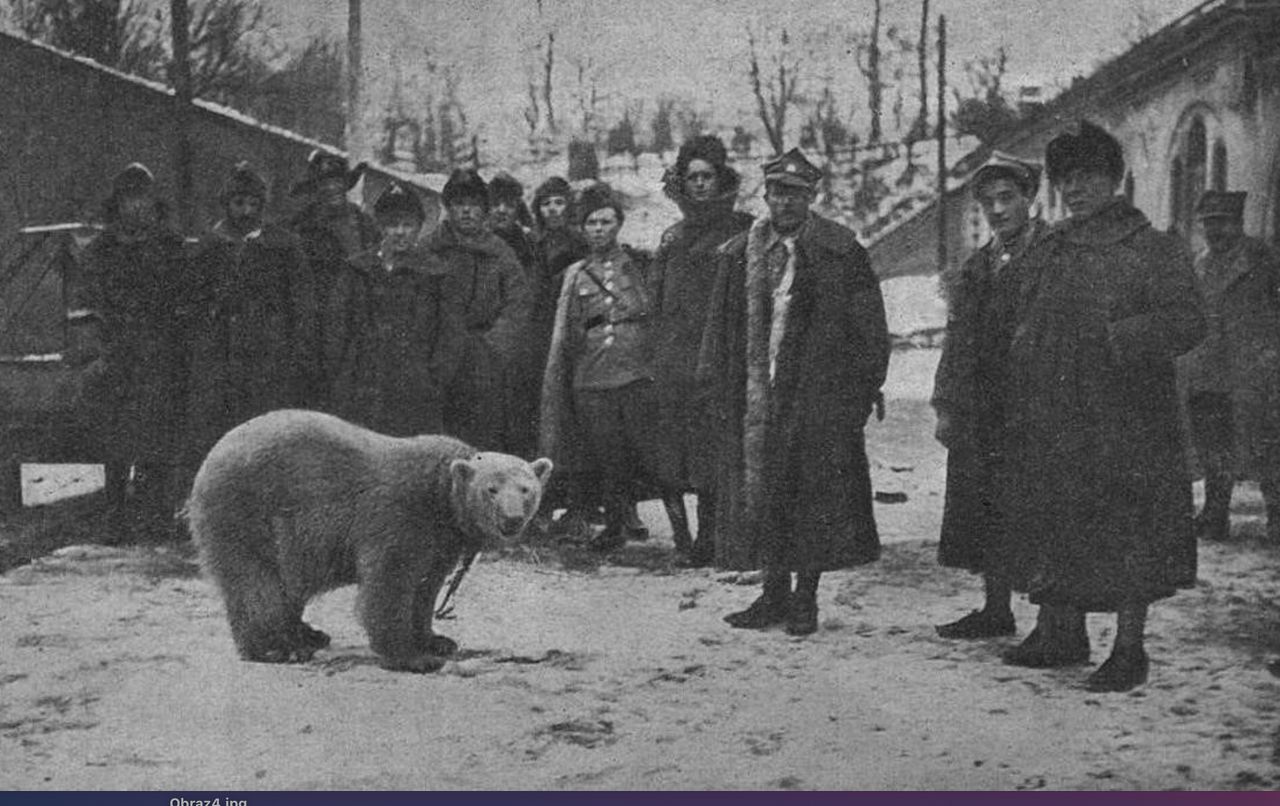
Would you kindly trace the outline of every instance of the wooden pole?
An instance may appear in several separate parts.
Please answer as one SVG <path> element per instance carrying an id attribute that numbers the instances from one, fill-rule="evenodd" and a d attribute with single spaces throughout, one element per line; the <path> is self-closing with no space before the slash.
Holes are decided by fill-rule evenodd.
<path id="1" fill-rule="evenodd" d="M 945 73 L 946 65 L 946 26 L 945 15 L 938 15 L 938 64 L 937 87 L 937 184 L 938 238 L 937 251 L 938 269 L 940 273 L 947 269 L 948 253 L 948 230 L 946 201 L 947 185 L 946 134 L 946 101 L 945 97 L 946 83 Z"/>
<path id="2" fill-rule="evenodd" d="M 190 17 L 186 0 L 170 0 L 172 50 L 173 56 L 170 73 L 175 95 L 174 122 L 175 203 L 179 226 L 184 233 L 190 233 L 195 229 L 193 195 L 194 191 L 193 170 L 194 158 L 191 139 L 191 125 L 193 93 L 190 59 Z"/>
<path id="3" fill-rule="evenodd" d="M 353 164 L 365 158 L 366 148 L 362 118 L 363 105 L 362 100 L 362 45 L 361 0 L 348 0 L 347 83 L 347 100 L 345 142 L 347 154 Z"/>

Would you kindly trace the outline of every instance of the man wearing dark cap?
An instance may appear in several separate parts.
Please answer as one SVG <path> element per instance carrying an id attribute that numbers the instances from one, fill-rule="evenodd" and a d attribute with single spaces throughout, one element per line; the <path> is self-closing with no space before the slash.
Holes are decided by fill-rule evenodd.
<path id="1" fill-rule="evenodd" d="M 763 568 L 763 592 L 748 608 L 725 617 L 732 627 L 760 629 L 784 623 L 789 634 L 806 635 L 818 629 L 817 591 L 821 572 L 869 563 L 879 557 L 880 545 L 872 508 L 872 492 L 863 429 L 887 373 L 889 342 L 880 287 L 866 253 L 851 230 L 810 212 L 822 174 L 796 149 L 764 165 L 767 215 L 720 248 L 721 262 L 699 360 L 699 389 L 718 435 L 716 565 L 739 570 Z"/>
<path id="2" fill-rule="evenodd" d="M 1195 262 L 1197 284 L 1205 300 L 1209 327 L 1206 341 L 1178 361 L 1187 395 L 1194 447 L 1205 477 L 1205 503 L 1196 521 L 1199 537 L 1224 541 L 1229 535 L 1229 507 L 1236 475 L 1258 479 L 1266 503 L 1268 539 L 1280 543 L 1280 260 L 1263 242 L 1244 235 L 1243 218 L 1246 196 L 1243 192 L 1205 191 L 1196 208 L 1208 249 Z"/>
<path id="3" fill-rule="evenodd" d="M 978 639 L 1015 633 L 1011 588 L 986 557 L 998 544 L 994 536 L 1002 526 L 995 500 L 1005 432 L 1004 413 L 1009 345 L 1016 327 L 1020 290 L 1025 281 L 1020 258 L 1045 232 L 1046 224 L 1030 212 L 1041 181 L 1039 167 L 997 152 L 973 176 L 969 187 L 991 230 L 991 239 L 956 270 L 948 270 L 941 281 L 948 303 L 947 332 L 935 379 L 932 402 L 937 418 L 936 438 L 948 449 L 946 497 L 939 546 L 939 563 L 983 574 L 985 591 L 984 608 L 936 628 L 941 638 Z"/>
<path id="4" fill-rule="evenodd" d="M 317 367 L 316 302 L 312 275 L 298 235 L 264 219 L 268 190 L 266 181 L 244 161 L 234 167 L 220 195 L 224 215 L 202 240 L 194 264 L 202 288 L 193 351 L 189 408 L 191 463 L 187 470 L 192 472 L 223 432 L 255 416 L 279 408 L 304 406 Z"/>
<path id="5" fill-rule="evenodd" d="M 485 182 L 474 169 L 456 169 L 441 191 L 447 219 L 423 241 L 426 251 L 439 265 L 445 304 L 463 325 L 462 339 L 455 345 L 457 364 L 462 367 L 444 410 L 445 431 L 483 450 L 511 451 L 514 436 L 510 433 L 510 405 L 518 393 L 514 381 L 517 363 L 526 357 L 531 300 L 528 280 L 511 249 L 488 228 L 489 192 Z"/>
<path id="6" fill-rule="evenodd" d="M 307 176 L 293 187 L 290 195 L 303 201 L 303 206 L 292 218 L 291 227 L 300 237 L 312 271 L 315 297 L 320 311 L 327 307 L 329 294 L 337 277 L 345 271 L 347 261 L 359 254 L 377 246 L 381 236 L 373 220 L 356 205 L 348 200 L 347 195 L 360 179 L 366 166 L 362 163 L 351 169 L 346 157 L 317 149 L 308 156 Z M 309 395 L 311 406 L 322 407 L 330 379 L 325 377 L 316 383 Z M 323 343 L 327 323 L 323 316 L 318 316 L 316 340 Z M 322 366 L 321 373 L 327 377 L 332 370 Z"/>
<path id="7" fill-rule="evenodd" d="M 101 388 L 92 398 L 101 406 L 100 427 L 105 451 L 109 541 L 170 539 L 173 535 L 175 510 L 184 494 L 177 470 L 182 453 L 189 325 L 195 285 L 182 238 L 169 228 L 153 175 L 145 166 L 134 162 L 116 175 L 104 211 L 105 229 L 88 247 L 82 261 L 82 273 L 69 283 L 74 325 L 85 337 L 82 342 L 92 346 L 78 357 L 95 365 Z"/>
<path id="8" fill-rule="evenodd" d="M 1204 338 L 1204 318 L 1189 255 L 1178 237 L 1155 231 L 1145 216 L 1117 193 L 1126 171 L 1120 143 L 1101 128 L 1083 121 L 1078 130 L 1056 136 L 1046 147 L 1046 171 L 1071 215 L 1023 256 L 1025 270 L 1034 278 L 1016 316 L 1017 327 L 1009 347 L 1004 453 L 999 488 L 1000 548 L 989 557 L 1012 586 L 1040 607 L 1035 629 L 1003 658 L 1010 664 L 1039 668 L 1087 664 L 1091 653 L 1085 613 L 1114 611 L 1118 618 L 1111 655 L 1085 682 L 1089 691 L 1126 691 L 1146 682 L 1150 663 L 1143 644 L 1149 604 L 1195 582 L 1195 544 L 1191 526 L 1191 488 L 1180 431 L 1174 360 Z"/>
<path id="9" fill-rule="evenodd" d="M 325 346 L 326 364 L 334 368 L 332 411 L 348 420 L 393 437 L 445 432 L 444 413 L 445 395 L 456 368 L 456 345 L 460 328 L 445 302 L 443 267 L 417 244 L 425 216 L 424 207 L 413 186 L 395 181 L 375 201 L 374 214 L 382 235 L 380 245 L 353 258 L 335 284 L 327 316 L 331 324 Z"/>

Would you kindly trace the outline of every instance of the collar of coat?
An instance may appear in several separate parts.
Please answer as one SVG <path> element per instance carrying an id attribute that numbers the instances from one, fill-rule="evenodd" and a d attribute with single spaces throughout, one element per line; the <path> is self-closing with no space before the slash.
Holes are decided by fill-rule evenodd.
<path id="1" fill-rule="evenodd" d="M 1195 270 L 1203 289 L 1221 292 L 1254 271 L 1264 269 L 1270 272 L 1277 272 L 1276 268 L 1267 264 L 1276 264 L 1277 258 L 1267 247 L 1265 243 L 1255 238 L 1245 236 L 1226 254 L 1216 255 L 1206 250 L 1195 262 Z"/>
<path id="2" fill-rule="evenodd" d="M 455 250 L 460 250 L 484 256 L 497 257 L 505 251 L 510 251 L 510 247 L 498 236 L 491 231 L 485 230 L 476 238 L 463 238 L 450 223 L 446 221 L 433 230 L 422 242 L 425 249 L 431 252 L 441 252 Z"/>
<path id="3" fill-rule="evenodd" d="M 1151 226 L 1146 216 L 1123 198 L 1117 197 L 1089 217 L 1081 218 L 1068 218 L 1055 226 L 1051 235 L 1073 245 L 1093 247 L 1108 247 L 1128 239 L 1138 232 Z"/>

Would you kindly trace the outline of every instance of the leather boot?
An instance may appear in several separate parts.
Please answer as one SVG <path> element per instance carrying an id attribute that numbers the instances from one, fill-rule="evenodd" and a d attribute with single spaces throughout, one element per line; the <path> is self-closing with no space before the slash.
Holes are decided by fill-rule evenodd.
<path id="1" fill-rule="evenodd" d="M 673 540 L 676 550 L 687 557 L 691 553 L 692 539 L 689 528 L 687 515 L 684 504 L 683 496 L 677 493 L 667 495 L 663 499 L 663 503 L 672 528 Z"/>
<path id="2" fill-rule="evenodd" d="M 1228 474 L 1217 473 L 1206 476 L 1205 489 L 1205 504 L 1196 520 L 1196 533 L 1198 538 L 1207 540 L 1220 541 L 1228 539 L 1230 523 L 1229 518 L 1229 509 L 1235 480 Z"/>

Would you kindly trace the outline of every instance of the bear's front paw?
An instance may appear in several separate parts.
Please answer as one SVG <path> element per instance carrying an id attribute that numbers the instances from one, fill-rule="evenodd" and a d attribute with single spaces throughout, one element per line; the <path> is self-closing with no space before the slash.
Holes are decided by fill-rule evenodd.
<path id="1" fill-rule="evenodd" d="M 458 643 L 451 638 L 434 633 L 427 636 L 426 645 L 426 651 L 430 654 L 442 657 L 448 657 L 454 655 L 458 650 Z"/>
<path id="2" fill-rule="evenodd" d="M 424 653 L 414 657 L 397 659 L 383 658 L 381 664 L 384 669 L 392 671 L 400 671 L 416 673 L 430 673 L 438 671 L 444 666 L 446 659 L 430 653 Z"/>

